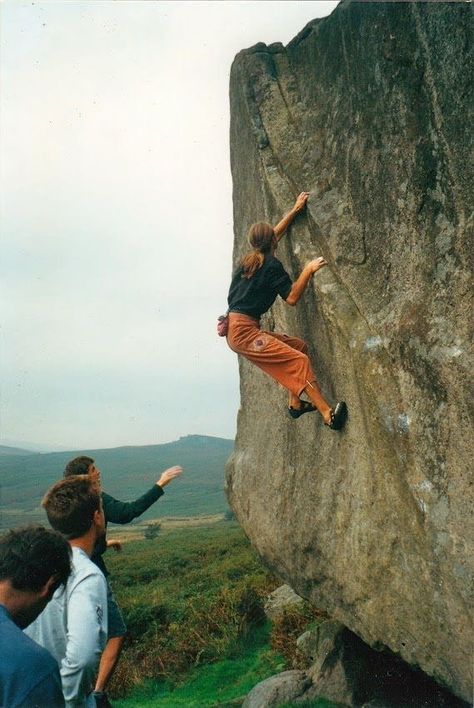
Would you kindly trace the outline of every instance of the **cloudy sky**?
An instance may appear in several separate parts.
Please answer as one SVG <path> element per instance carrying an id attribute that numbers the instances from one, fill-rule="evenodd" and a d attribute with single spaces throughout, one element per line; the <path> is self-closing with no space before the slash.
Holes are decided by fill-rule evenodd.
<path id="1" fill-rule="evenodd" d="M 63 0 L 47 2 L 4 0 L 1 5 L 1 111 L 0 115 L 1 201 L 1 443 L 6 444 L 36 443 L 50 449 L 79 449 L 165 442 L 193 432 L 233 438 L 239 401 L 237 357 L 215 333 L 215 318 L 225 310 L 233 240 L 229 136 L 228 79 L 235 53 L 260 41 L 288 43 L 311 19 L 329 14 L 338 2 L 256 1 Z"/>

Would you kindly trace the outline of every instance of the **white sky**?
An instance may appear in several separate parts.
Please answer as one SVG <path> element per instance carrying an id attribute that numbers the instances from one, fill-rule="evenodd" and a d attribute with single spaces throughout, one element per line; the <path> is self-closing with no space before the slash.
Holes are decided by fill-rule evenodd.
<path id="1" fill-rule="evenodd" d="M 311 19 L 329 14 L 338 2 L 248 1 L 69 0 L 44 2 L 4 0 L 1 6 L 0 64 L 1 250 L 1 443 L 34 442 L 50 448 L 75 449 L 165 442 L 193 432 L 233 438 L 239 401 L 238 360 L 215 333 L 215 318 L 225 311 L 233 241 L 231 184 L 228 137 L 229 125 L 228 88 L 230 66 L 237 52 L 260 41 L 288 43 Z"/>

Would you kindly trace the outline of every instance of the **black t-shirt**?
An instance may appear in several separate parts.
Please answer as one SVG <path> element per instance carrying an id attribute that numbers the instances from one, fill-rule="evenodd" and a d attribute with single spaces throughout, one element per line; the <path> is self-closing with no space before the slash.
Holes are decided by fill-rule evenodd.
<path id="1" fill-rule="evenodd" d="M 258 319 L 270 308 L 279 294 L 283 299 L 287 298 L 292 287 L 292 281 L 279 260 L 268 253 L 265 257 L 263 264 L 250 279 L 242 278 L 242 266 L 237 270 L 232 279 L 228 297 L 228 307 L 230 312 L 238 312 Z"/>

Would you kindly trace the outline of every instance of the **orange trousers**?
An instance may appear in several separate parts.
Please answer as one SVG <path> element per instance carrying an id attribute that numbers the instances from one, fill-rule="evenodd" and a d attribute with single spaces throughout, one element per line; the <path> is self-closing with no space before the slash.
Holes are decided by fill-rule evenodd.
<path id="1" fill-rule="evenodd" d="M 307 355 L 308 349 L 304 341 L 298 338 L 272 332 L 260 330 L 259 321 L 246 315 L 230 312 L 229 317 L 229 324 L 227 338 L 227 343 L 231 349 L 253 363 L 295 395 L 299 397 L 308 384 L 316 380 Z"/>

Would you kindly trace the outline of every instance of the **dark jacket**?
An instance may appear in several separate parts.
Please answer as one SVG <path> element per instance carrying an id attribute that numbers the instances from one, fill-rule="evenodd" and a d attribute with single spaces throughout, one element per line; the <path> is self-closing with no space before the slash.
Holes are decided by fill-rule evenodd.
<path id="1" fill-rule="evenodd" d="M 142 514 L 164 494 L 164 490 L 158 485 L 154 484 L 152 488 L 139 498 L 131 502 L 126 502 L 120 501 L 102 491 L 102 500 L 106 524 L 108 522 L 118 524 L 126 524 Z M 106 537 L 104 536 L 96 545 L 91 559 L 102 571 L 107 577 L 108 573 L 102 556 L 106 549 Z"/>

